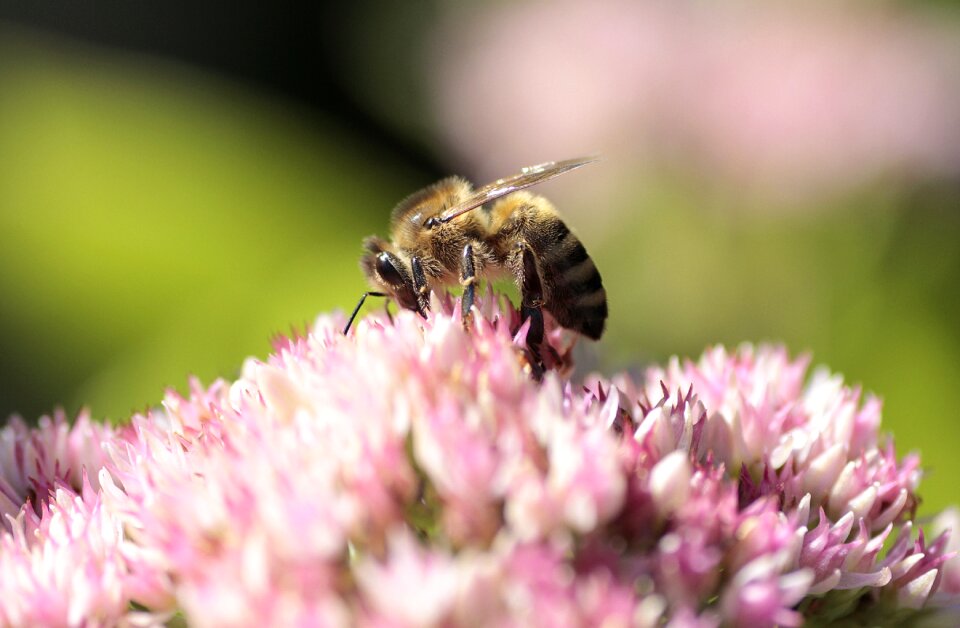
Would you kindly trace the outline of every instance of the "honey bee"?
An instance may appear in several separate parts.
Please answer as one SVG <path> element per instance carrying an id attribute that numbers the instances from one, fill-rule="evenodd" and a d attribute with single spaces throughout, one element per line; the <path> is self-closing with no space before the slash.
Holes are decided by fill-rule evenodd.
<path id="1" fill-rule="evenodd" d="M 470 316 L 477 280 L 512 276 L 521 294 L 521 319 L 533 318 L 527 337 L 528 345 L 539 359 L 537 348 L 543 340 L 543 320 L 541 308 L 549 312 L 560 325 L 595 340 L 601 338 L 608 312 L 606 295 L 599 272 L 580 240 L 572 233 L 549 201 L 522 190 L 593 162 L 593 157 L 531 165 L 517 174 L 476 189 L 462 177 L 448 177 L 401 200 L 391 213 L 391 242 L 375 236 L 365 238 L 361 269 L 376 290 L 364 293 L 344 329 L 345 335 L 367 296 L 390 297 L 400 305 L 424 315 L 429 306 L 429 292 L 436 287 L 459 284 L 464 288 L 462 303 L 463 317 Z"/>

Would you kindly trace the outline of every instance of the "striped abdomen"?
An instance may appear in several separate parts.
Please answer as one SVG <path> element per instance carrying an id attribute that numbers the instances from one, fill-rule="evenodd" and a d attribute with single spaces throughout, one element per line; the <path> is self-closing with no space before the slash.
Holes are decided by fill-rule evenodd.
<path id="1" fill-rule="evenodd" d="M 559 217 L 541 212 L 527 229 L 526 240 L 536 255 L 544 291 L 544 309 L 550 312 L 561 326 L 571 329 L 592 339 L 597 339 L 602 335 L 608 312 L 606 295 L 599 272 L 581 242 L 569 229 Z"/>

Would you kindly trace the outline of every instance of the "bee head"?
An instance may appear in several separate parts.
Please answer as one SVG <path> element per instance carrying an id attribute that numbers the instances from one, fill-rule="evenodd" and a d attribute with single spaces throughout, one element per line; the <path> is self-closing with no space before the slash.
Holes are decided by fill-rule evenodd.
<path id="1" fill-rule="evenodd" d="M 371 237 L 364 240 L 364 248 L 366 252 L 361 259 L 361 268 L 370 283 L 391 295 L 402 307 L 416 311 L 420 309 L 414 286 L 412 270 L 409 257 L 399 251 L 394 251 L 389 243 L 379 238 Z"/>

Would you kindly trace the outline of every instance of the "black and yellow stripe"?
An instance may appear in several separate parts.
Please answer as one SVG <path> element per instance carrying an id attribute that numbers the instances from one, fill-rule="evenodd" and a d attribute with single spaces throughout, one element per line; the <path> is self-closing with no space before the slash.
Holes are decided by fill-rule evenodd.
<path id="1" fill-rule="evenodd" d="M 541 272 L 545 283 L 549 289 L 548 299 L 544 306 L 557 320 L 561 325 L 594 339 L 602 335 L 608 313 L 606 295 L 600 274 L 582 243 L 556 215 L 541 218 L 537 227 L 540 236 L 528 239 L 541 261 Z"/>

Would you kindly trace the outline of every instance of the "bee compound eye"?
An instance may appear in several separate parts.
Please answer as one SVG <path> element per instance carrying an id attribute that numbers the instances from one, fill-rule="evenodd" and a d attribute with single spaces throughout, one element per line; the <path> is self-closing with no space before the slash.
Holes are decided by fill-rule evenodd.
<path id="1" fill-rule="evenodd" d="M 436 227 L 440 222 L 434 217 L 429 217 L 424 223 L 424 227 L 428 229 L 432 229 Z"/>
<path id="2" fill-rule="evenodd" d="M 390 255 L 386 252 L 382 252 L 377 256 L 376 269 L 379 276 L 387 283 L 395 286 L 403 283 L 403 278 L 393 262 Z"/>

